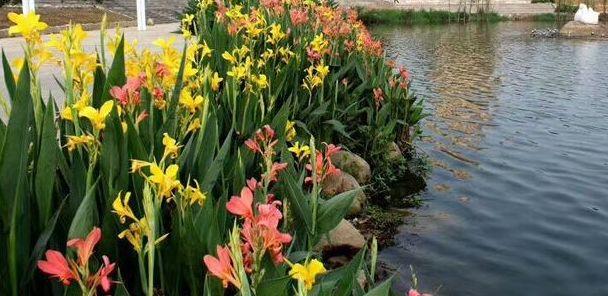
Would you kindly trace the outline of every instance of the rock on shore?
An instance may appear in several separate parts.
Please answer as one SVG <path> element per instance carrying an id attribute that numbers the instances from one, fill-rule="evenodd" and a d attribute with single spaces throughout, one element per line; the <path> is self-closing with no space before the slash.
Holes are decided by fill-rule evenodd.
<path id="1" fill-rule="evenodd" d="M 348 212 L 349 216 L 360 214 L 367 201 L 367 198 L 361 187 L 355 178 L 349 174 L 345 172 L 341 172 L 341 174 L 328 176 L 324 181 L 322 185 L 322 192 L 325 196 L 332 197 L 341 193 L 346 192 L 352 190 L 357 190 L 355 197 Z"/>
<path id="2" fill-rule="evenodd" d="M 366 242 L 364 236 L 347 220 L 343 219 L 338 225 L 335 229 L 331 230 L 326 236 L 322 237 L 318 244 L 315 246 L 315 250 L 326 252 L 331 252 L 330 249 L 342 248 L 351 249 L 355 252 L 361 249 L 365 246 Z"/>
<path id="3" fill-rule="evenodd" d="M 579 38 L 608 38 L 608 25 L 605 23 L 601 23 L 597 25 L 584 24 L 580 22 L 574 21 L 570 21 L 560 29 L 560 36 L 564 37 Z"/>
<path id="4" fill-rule="evenodd" d="M 371 169 L 369 164 L 361 157 L 351 152 L 347 151 L 340 151 L 332 155 L 331 159 L 334 165 L 341 170 L 353 176 L 359 184 L 367 184 L 371 179 Z"/>

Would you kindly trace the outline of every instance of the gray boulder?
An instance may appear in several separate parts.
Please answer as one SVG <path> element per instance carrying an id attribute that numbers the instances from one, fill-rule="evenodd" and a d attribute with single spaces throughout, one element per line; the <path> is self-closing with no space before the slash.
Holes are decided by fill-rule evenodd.
<path id="1" fill-rule="evenodd" d="M 348 212 L 348 216 L 360 214 L 367 201 L 367 197 L 359 184 L 355 178 L 346 172 L 342 172 L 338 175 L 331 175 L 325 178 L 322 184 L 322 193 L 328 197 L 332 197 L 344 192 L 352 190 L 357 190 L 355 197 Z"/>
<path id="2" fill-rule="evenodd" d="M 354 250 L 359 250 L 363 248 L 366 243 L 365 239 L 361 233 L 347 220 L 343 219 L 338 225 L 335 229 L 331 230 L 327 235 L 323 236 L 317 244 L 314 249 L 320 251 L 324 251 L 329 249 L 342 248 L 346 248 Z"/>
<path id="3" fill-rule="evenodd" d="M 393 142 L 392 142 L 388 145 L 387 154 L 387 159 L 391 161 L 395 161 L 400 159 L 403 158 L 403 155 L 397 143 Z"/>
<path id="4" fill-rule="evenodd" d="M 351 152 L 347 151 L 340 151 L 331 156 L 332 163 L 338 168 L 343 171 L 351 175 L 356 179 L 359 184 L 367 184 L 371 179 L 371 169 L 369 164 L 361 157 Z"/>
<path id="5" fill-rule="evenodd" d="M 582 38 L 599 39 L 604 38 L 608 38 L 608 25 L 603 23 L 596 25 L 586 24 L 579 22 L 575 21 L 571 21 L 566 24 L 560 29 L 560 35 L 565 37 Z"/>

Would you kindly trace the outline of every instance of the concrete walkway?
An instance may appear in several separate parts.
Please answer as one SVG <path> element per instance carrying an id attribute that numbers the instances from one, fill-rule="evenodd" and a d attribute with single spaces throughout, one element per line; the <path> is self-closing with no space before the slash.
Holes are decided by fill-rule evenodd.
<path id="1" fill-rule="evenodd" d="M 172 36 L 177 37 L 174 46 L 177 48 L 183 48 L 184 41 L 181 35 L 175 33 L 179 27 L 179 23 L 171 23 L 151 26 L 145 31 L 139 31 L 134 27 L 122 29 L 125 35 L 126 41 L 138 40 L 138 47 L 141 49 L 146 48 L 159 49 L 152 43 L 159 38 L 167 39 Z M 42 87 L 43 98 L 47 98 L 50 91 L 60 106 L 63 104 L 65 96 L 54 79 L 53 74 L 61 80 L 62 74 L 62 68 L 56 65 L 46 64 L 40 71 L 39 75 Z M 16 38 L 10 38 L 0 39 L 0 47 L 5 53 L 7 57 L 10 61 L 23 56 L 24 39 L 20 37 Z M 87 52 L 94 52 L 99 48 L 100 40 L 100 30 L 87 32 L 88 36 L 83 45 Z M 0 77 L 2 77 L 0 84 L 0 93 L 6 98 L 8 94 L 6 89 L 2 67 L 0 67 Z M 108 30 L 110 35 L 114 35 L 114 30 Z M 50 38 L 47 35 L 42 38 L 46 41 Z"/>
<path id="2" fill-rule="evenodd" d="M 87 6 L 95 6 L 103 8 L 119 14 L 125 15 L 133 19 L 137 17 L 135 0 L 105 0 L 100 3 L 94 3 L 93 1 L 71 0 L 36 0 L 36 5 L 41 6 L 48 6 L 57 7 L 68 6 L 66 7 L 74 6 L 78 7 Z M 187 4 L 188 0 L 146 0 L 146 18 L 151 19 L 157 24 L 179 22 L 182 13 Z"/>

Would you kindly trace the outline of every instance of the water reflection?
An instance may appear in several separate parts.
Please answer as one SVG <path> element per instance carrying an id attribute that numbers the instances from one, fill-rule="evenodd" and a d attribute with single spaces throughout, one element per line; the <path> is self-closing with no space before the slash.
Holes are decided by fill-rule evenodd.
<path id="1" fill-rule="evenodd" d="M 420 145 L 430 156 L 435 169 L 423 196 L 427 205 L 408 218 L 397 238 L 399 244 L 382 252 L 380 258 L 401 270 L 398 287 L 404 291 L 409 285 L 409 264 L 413 265 L 425 290 L 440 288 L 440 295 L 608 295 L 608 284 L 602 276 L 608 269 L 608 165 L 608 66 L 608 43 L 574 40 L 540 40 L 528 38 L 528 33 L 535 24 L 519 23 L 503 23 L 494 25 L 457 25 L 411 28 L 377 27 L 374 32 L 386 43 L 389 57 L 410 69 L 414 76 L 413 89 L 427 100 L 427 108 L 435 113 L 425 122 L 425 132 L 431 137 Z"/>

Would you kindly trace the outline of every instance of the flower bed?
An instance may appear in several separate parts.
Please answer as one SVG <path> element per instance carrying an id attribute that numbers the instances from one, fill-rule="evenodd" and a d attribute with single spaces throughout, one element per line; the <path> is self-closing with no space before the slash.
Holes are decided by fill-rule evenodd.
<path id="1" fill-rule="evenodd" d="M 101 44 L 108 45 L 97 53 L 84 52 L 82 44 L 86 34 L 78 24 L 42 43 L 40 35 L 47 27 L 36 15 L 9 15 L 15 25 L 9 30 L 26 38 L 25 57 L 14 62 L 12 67 L 3 56 L 4 78 L 10 97 L 4 105 L 10 121 L 0 124 L 2 143 L 0 158 L 1 269 L 8 282 L 0 288 L 1 295 L 80 293 L 84 294 L 207 295 L 239 294 L 244 295 L 389 295 L 390 281 L 375 283 L 377 245 L 360 250 L 348 265 L 328 271 L 315 250 L 317 243 L 343 220 L 357 193 L 356 189 L 330 197 L 321 193 L 324 180 L 342 174 L 331 158 L 342 149 L 334 142 L 369 156 L 382 155 L 393 140 L 411 148 L 422 116 L 422 103 L 408 93 L 409 76 L 406 70 L 396 71 L 384 61 L 382 47 L 357 19 L 356 13 L 313 2 L 262 1 L 258 3 L 197 2 L 197 12 L 185 16 L 182 27 L 187 47 L 182 51 L 173 47 L 171 39 L 156 41 L 159 50 L 137 49 L 136 40 L 124 40 L 119 32 L 111 36 L 102 27 Z M 64 77 L 57 79 L 65 94 L 65 106 L 57 109 L 53 99 L 43 100 L 44 88 L 36 76 L 42 64 L 60 59 Z M 63 287 L 44 278 L 57 278 Z"/>

